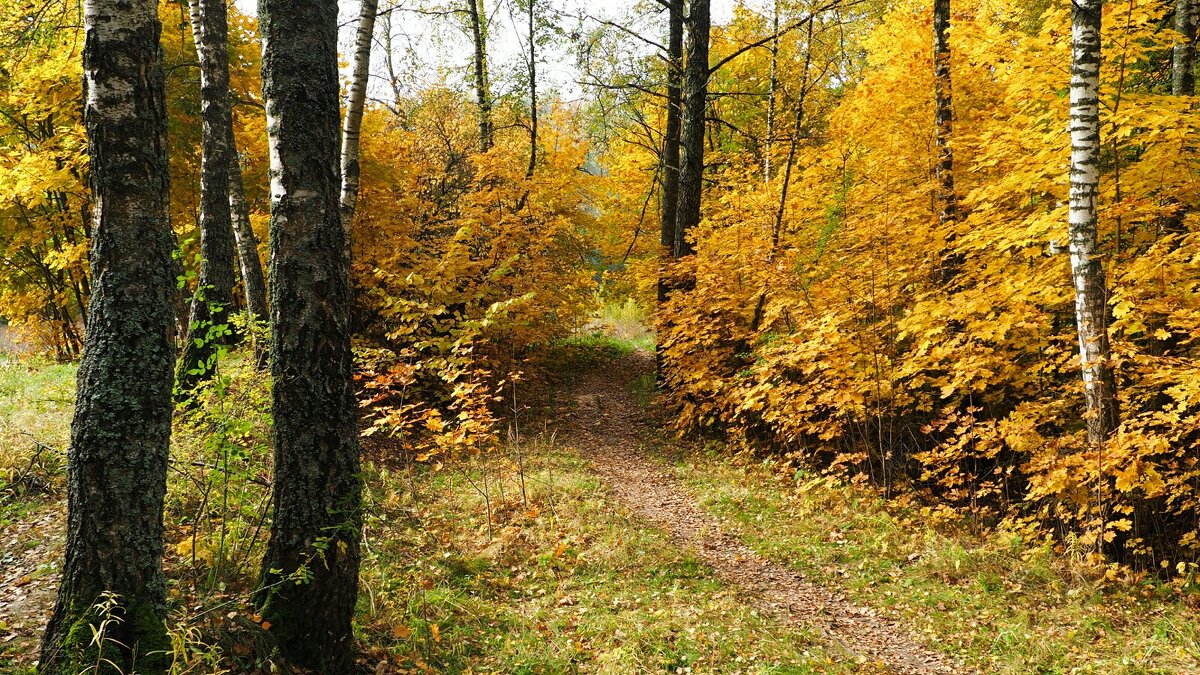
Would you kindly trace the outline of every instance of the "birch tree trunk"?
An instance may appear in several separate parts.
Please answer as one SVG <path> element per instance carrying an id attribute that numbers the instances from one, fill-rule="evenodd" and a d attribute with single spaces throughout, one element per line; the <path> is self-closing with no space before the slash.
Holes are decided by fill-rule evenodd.
<path id="1" fill-rule="evenodd" d="M 530 148 L 529 161 L 525 178 L 531 178 L 535 170 L 537 158 L 538 128 L 538 110 L 537 87 L 535 13 L 536 0 L 528 0 L 528 39 L 529 57 L 528 68 L 530 91 L 531 116 L 530 123 Z"/>
<path id="2" fill-rule="evenodd" d="M 354 672 L 352 623 L 358 588 L 361 526 L 361 491 L 351 353 L 349 265 L 340 215 L 339 114 L 336 0 L 259 0 L 260 24 L 264 42 L 262 67 L 271 159 L 271 370 L 273 382 L 274 451 L 273 523 L 255 599 L 285 655 L 299 666 L 332 675 Z"/>
<path id="3" fill-rule="evenodd" d="M 230 107 L 226 7 L 225 0 L 191 0 L 189 7 L 201 74 L 202 155 L 200 213 L 201 245 L 201 265 L 197 288 L 192 301 L 188 335 L 184 342 L 177 375 L 178 390 L 184 396 L 198 383 L 210 377 L 215 367 L 217 347 L 229 340 L 214 327 L 228 322 L 235 281 L 233 226 L 230 207 L 229 170 L 235 155 L 233 148 L 232 116 Z"/>
<path id="4" fill-rule="evenodd" d="M 175 309 L 174 237 L 169 220 L 166 110 L 159 19 L 155 0 L 87 0 L 84 5 L 84 121 L 87 133 L 93 210 L 91 253 L 92 292 L 68 456 L 68 500 L 66 557 L 56 603 L 41 644 L 39 673 L 74 675 L 97 661 L 89 625 L 100 623 L 94 607 L 106 592 L 115 594 L 120 624 L 112 625 L 103 654 L 125 672 L 131 672 L 136 651 L 138 673 L 163 673 L 169 665 L 170 644 L 165 629 L 165 585 L 162 572 L 163 512 L 172 411 L 172 372 L 175 360 Z"/>
<path id="5" fill-rule="evenodd" d="M 955 237 L 953 229 L 958 213 L 954 181 L 953 151 L 951 145 L 953 117 L 952 101 L 951 56 L 948 40 L 948 31 L 950 27 L 950 0 L 934 0 L 934 30 L 935 136 L 936 158 L 935 171 L 938 188 L 938 213 L 939 229 L 945 238 L 945 246 L 940 255 L 938 266 L 938 276 L 941 283 L 946 283 L 956 274 L 959 264 L 952 250 Z"/>
<path id="6" fill-rule="evenodd" d="M 1173 50 L 1172 77 L 1172 94 L 1176 96 L 1191 96 L 1195 94 L 1195 41 L 1197 29 L 1196 10 L 1196 0 L 1176 0 L 1175 6 L 1174 27 L 1175 31 L 1183 36 L 1183 40 L 1175 44 Z"/>
<path id="7" fill-rule="evenodd" d="M 685 23 L 687 35 L 686 61 L 684 70 L 683 109 L 678 211 L 674 241 L 674 257 L 679 258 L 694 254 L 694 247 L 689 238 L 692 229 L 700 222 L 703 185 L 705 120 L 709 64 L 710 0 L 691 0 Z"/>
<path id="8" fill-rule="evenodd" d="M 242 169 L 238 153 L 234 144 L 234 151 L 231 155 L 229 174 L 229 192 L 231 217 L 241 271 L 247 310 L 255 321 L 266 323 L 268 319 L 268 310 L 264 274 L 258 251 L 258 241 L 251 224 L 249 205 L 245 196 Z"/>
<path id="9" fill-rule="evenodd" d="M 467 7 L 472 33 L 474 52 L 474 75 L 478 117 L 480 152 L 486 154 L 493 146 L 493 130 L 490 87 L 488 79 L 486 31 L 483 22 L 479 5 L 480 0 L 466 0 Z"/>
<path id="10" fill-rule="evenodd" d="M 1107 327 L 1107 305 L 1105 276 L 1097 248 L 1097 198 L 1100 169 L 1099 81 L 1100 51 L 1101 0 L 1075 0 L 1072 15 L 1072 63 L 1070 93 L 1070 127 L 1071 147 L 1069 219 L 1071 266 L 1076 299 L 1076 314 L 1086 405 L 1086 419 L 1089 445 L 1100 447 L 1119 420 Z"/>
<path id="11" fill-rule="evenodd" d="M 352 227 L 359 191 L 360 166 L 359 161 L 360 133 L 370 68 L 370 59 L 378 4 L 378 0 L 360 0 L 360 12 L 358 20 L 352 76 L 347 97 L 341 140 L 341 167 L 342 177 L 340 203 L 341 219 L 346 235 L 346 248 L 348 258 L 351 249 Z"/>

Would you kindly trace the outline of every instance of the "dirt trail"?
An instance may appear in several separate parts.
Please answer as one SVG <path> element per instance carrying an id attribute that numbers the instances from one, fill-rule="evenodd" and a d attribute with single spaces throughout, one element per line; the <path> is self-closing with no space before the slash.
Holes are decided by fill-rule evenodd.
<path id="1" fill-rule="evenodd" d="M 693 547 L 726 583 L 743 591 L 759 608 L 795 625 L 814 626 L 830 641 L 864 660 L 898 673 L 957 673 L 960 669 L 918 644 L 905 629 L 878 615 L 874 610 L 853 604 L 835 592 L 811 583 L 787 568 L 763 558 L 732 535 L 722 531 L 718 522 L 700 509 L 681 483 L 659 462 L 654 460 L 640 441 L 648 419 L 630 392 L 630 384 L 639 376 L 653 370 L 653 356 L 636 353 L 617 362 L 581 372 L 573 390 L 576 408 L 563 440 L 593 462 L 596 470 L 630 509 L 668 531 L 679 542 Z"/>

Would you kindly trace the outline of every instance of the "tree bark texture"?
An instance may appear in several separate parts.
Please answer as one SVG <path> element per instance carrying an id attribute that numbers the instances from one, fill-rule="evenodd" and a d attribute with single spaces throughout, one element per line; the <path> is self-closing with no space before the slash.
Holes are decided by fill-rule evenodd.
<path id="1" fill-rule="evenodd" d="M 106 592 L 116 594 L 119 624 L 110 624 L 102 652 L 126 672 L 163 673 L 169 664 L 165 616 L 165 585 L 161 567 L 163 527 L 162 518 L 172 413 L 172 375 L 175 358 L 175 308 L 174 237 L 169 220 L 164 83 L 157 3 L 152 0 L 87 0 L 84 6 L 84 120 L 88 138 L 93 209 L 91 256 L 92 292 L 68 456 L 68 516 L 66 558 L 56 604 L 41 645 L 40 673 L 75 675 L 97 659 L 90 626 L 99 626 L 102 618 L 93 608 Z"/>
<path id="2" fill-rule="evenodd" d="M 346 246 L 349 255 L 353 220 L 358 198 L 360 171 L 359 156 L 361 127 L 370 67 L 370 59 L 378 4 L 378 0 L 361 0 L 357 29 L 353 69 L 346 104 L 341 143 L 341 164 L 342 178 L 340 204 L 342 222 L 347 235 Z"/>
<path id="3" fill-rule="evenodd" d="M 1070 93 L 1070 129 L 1071 145 L 1069 215 L 1071 267 L 1076 299 L 1076 314 L 1086 405 L 1086 419 L 1089 443 L 1095 447 L 1102 444 L 1119 421 L 1107 326 L 1107 304 L 1105 276 L 1097 246 L 1097 198 L 1100 170 L 1099 84 L 1101 0 L 1075 0 L 1072 15 L 1072 63 Z"/>
<path id="4" fill-rule="evenodd" d="M 703 185 L 706 100 L 709 74 L 709 50 L 710 16 L 709 0 L 691 0 L 685 22 L 687 33 L 686 61 L 684 69 L 683 102 L 678 208 L 674 240 L 674 257 L 679 258 L 694 254 L 694 247 L 689 237 L 693 228 L 700 223 Z"/>
<path id="5" fill-rule="evenodd" d="M 1172 66 L 1172 93 L 1176 96 L 1191 96 L 1195 94 L 1195 41 L 1197 30 L 1197 0 L 1176 0 L 1175 6 L 1174 27 L 1175 31 L 1183 36 L 1183 40 L 1174 44 Z"/>
<path id="6" fill-rule="evenodd" d="M 201 83 L 202 152 L 200 214 L 201 246 L 201 265 L 196 292 L 192 300 L 188 335 L 184 342 L 177 375 L 178 390 L 185 396 L 198 383 L 209 378 L 214 370 L 218 345 L 229 341 L 211 330 L 215 325 L 228 324 L 236 280 L 234 234 L 230 205 L 229 176 L 231 163 L 235 157 L 229 87 L 227 8 L 224 0 L 191 0 L 189 6 L 194 39 L 200 65 Z"/>
<path id="7" fill-rule="evenodd" d="M 263 78 L 271 157 L 271 369 L 273 381 L 274 455 L 273 522 L 256 599 L 284 654 L 296 664 L 329 675 L 353 672 L 353 651 L 351 623 L 357 596 L 360 559 L 361 492 L 351 354 L 349 265 L 340 215 L 339 114 L 336 0 L 260 0 L 259 9 L 263 40 Z"/>
<path id="8" fill-rule="evenodd" d="M 477 102 L 480 152 L 487 153 L 492 147 L 494 134 L 492 116 L 492 108 L 487 61 L 487 49 L 486 32 L 479 5 L 480 0 L 466 0 L 474 47 L 473 70 Z"/>

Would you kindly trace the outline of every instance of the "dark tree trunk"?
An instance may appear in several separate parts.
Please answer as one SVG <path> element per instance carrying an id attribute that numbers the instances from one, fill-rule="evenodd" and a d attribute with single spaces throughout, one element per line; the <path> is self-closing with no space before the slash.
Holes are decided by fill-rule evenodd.
<path id="1" fill-rule="evenodd" d="M 189 333 L 184 343 L 177 374 L 178 390 L 185 397 L 195 385 L 211 376 L 216 364 L 217 346 L 228 342 L 226 330 L 217 330 L 221 325 L 228 325 L 236 277 L 233 221 L 231 216 L 229 184 L 231 163 L 235 160 L 229 90 L 227 8 L 224 0 L 191 0 L 192 25 L 201 72 L 202 137 L 201 196 L 200 203 L 201 265 L 198 283 L 191 307 Z"/>
<path id="2" fill-rule="evenodd" d="M 935 0 L 933 17 L 934 37 L 935 145 L 937 153 L 935 171 L 938 188 L 938 221 L 945 243 L 938 264 L 938 277 L 941 283 L 947 283 L 956 274 L 959 262 L 952 249 L 955 240 L 954 225 L 957 218 L 957 202 L 954 183 L 954 164 L 951 144 L 953 116 L 952 105 L 951 55 L 948 39 L 948 31 L 950 27 L 950 0 Z"/>
<path id="3" fill-rule="evenodd" d="M 657 300 L 660 306 L 668 300 L 670 292 L 669 268 L 674 252 L 680 176 L 680 143 L 682 108 L 683 44 L 683 32 L 684 0 L 669 0 L 667 58 L 666 119 L 661 160 L 660 246 L 657 291 Z M 660 339 L 656 344 L 656 369 L 659 385 L 664 384 L 662 344 Z M 665 334 L 670 327 L 664 323 L 658 326 L 659 334 Z"/>
<path id="4" fill-rule="evenodd" d="M 474 47 L 474 77 L 477 100 L 480 152 L 487 153 L 493 146 L 493 131 L 491 95 L 488 80 L 486 31 L 481 18 L 481 13 L 478 4 L 480 0 L 466 0 Z"/>
<path id="5" fill-rule="evenodd" d="M 259 0 L 260 24 L 264 42 L 262 71 L 272 153 L 271 266 L 271 365 L 273 392 L 275 478 L 273 496 L 273 521 L 256 600 L 286 656 L 298 665 L 331 675 L 353 671 L 353 637 L 351 625 L 357 595 L 360 558 L 361 494 L 350 337 L 350 299 L 349 267 L 339 206 L 339 88 L 337 66 L 337 0 Z"/>
<path id="6" fill-rule="evenodd" d="M 152 0 L 88 0 L 85 5 L 84 119 L 89 141 L 90 172 L 94 201 L 91 264 L 93 291 L 89 305 L 89 326 L 78 376 L 77 398 L 68 457 L 68 520 L 65 564 L 57 601 L 41 646 L 40 673 L 76 675 L 97 657 L 89 625 L 99 626 L 102 618 L 93 609 L 105 593 L 116 594 L 118 623 L 109 625 L 103 652 L 125 672 L 132 672 L 134 651 L 138 673 L 162 673 L 170 662 L 160 651 L 170 649 L 165 629 L 165 586 L 161 566 L 163 526 L 162 521 L 172 410 L 172 371 L 175 359 L 174 300 L 177 294 L 173 260 L 174 238 L 169 221 L 164 84 L 157 3 Z"/>
<path id="7" fill-rule="evenodd" d="M 680 143 L 682 108 L 682 93 L 681 86 L 683 66 L 683 0 L 670 0 L 669 17 L 668 54 L 666 100 L 666 122 L 663 140 L 661 180 L 662 184 L 660 245 L 666 250 L 668 258 L 673 253 L 678 204 L 680 172 Z"/>
<path id="8" fill-rule="evenodd" d="M 709 0 L 691 0 L 685 23 L 687 34 L 686 62 L 684 67 L 683 108 L 678 206 L 674 243 L 674 257 L 680 258 L 694 254 L 694 247 L 689 237 L 693 228 L 700 223 L 703 185 L 706 100 L 709 74 L 709 43 L 710 23 Z"/>
<path id="9" fill-rule="evenodd" d="M 352 225 L 358 198 L 360 170 L 359 157 L 361 125 L 369 76 L 370 60 L 378 0 L 361 0 L 356 37 L 356 44 L 352 76 L 348 93 L 341 141 L 342 145 L 341 164 L 342 178 L 340 202 L 341 218 L 347 237 L 346 241 L 347 255 L 350 255 Z"/>
<path id="10" fill-rule="evenodd" d="M 529 161 L 526 174 L 526 178 L 532 177 L 535 171 L 537 156 L 538 130 L 538 110 L 537 87 L 535 12 L 536 0 L 528 0 L 528 44 L 529 52 L 528 73 L 529 77 L 531 114 L 530 123 L 530 148 Z"/>

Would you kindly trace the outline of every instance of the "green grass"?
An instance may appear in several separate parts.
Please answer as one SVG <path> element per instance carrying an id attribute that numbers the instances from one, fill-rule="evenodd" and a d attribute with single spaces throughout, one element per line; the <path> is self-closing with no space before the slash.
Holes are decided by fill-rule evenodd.
<path id="1" fill-rule="evenodd" d="M 1167 673 L 1200 672 L 1200 626 L 1196 618 L 1197 591 L 1149 582 L 1106 584 L 1070 562 L 1069 557 L 1045 542 L 1029 541 L 1022 533 L 1001 531 L 978 536 L 964 526 L 942 522 L 930 511 L 888 503 L 867 491 L 809 474 L 774 460 L 737 459 L 711 450 L 693 450 L 674 466 L 677 474 L 697 496 L 701 505 L 763 555 L 792 566 L 811 579 L 844 589 L 850 598 L 885 609 L 936 648 L 959 657 L 989 673 Z"/>
<path id="2" fill-rule="evenodd" d="M 810 632 L 797 632 L 759 615 L 722 585 L 693 553 L 678 548 L 659 530 L 642 523 L 620 508 L 586 465 L 571 453 L 535 443 L 524 458 L 528 501 L 522 501 L 512 456 L 473 461 L 467 466 L 433 473 L 422 467 L 389 470 L 371 466 L 368 535 L 373 544 L 365 561 L 360 625 L 365 641 L 394 662 L 409 667 L 424 663 L 441 672 L 562 673 L 707 672 L 779 673 L 850 672 L 845 655 L 829 653 Z M 485 475 L 491 510 L 491 528 L 484 495 Z"/>
<path id="3" fill-rule="evenodd" d="M 8 523 L 29 507 L 28 499 L 46 491 L 60 481 L 65 465 L 65 452 L 69 438 L 69 428 L 75 392 L 75 366 L 70 364 L 52 364 L 38 361 L 0 360 L 0 506 L 0 522 Z"/>

